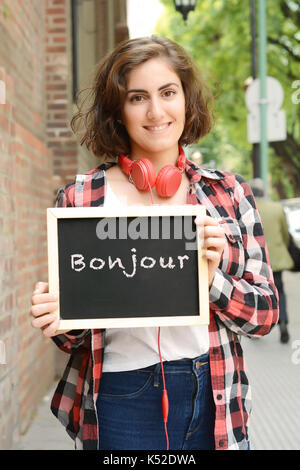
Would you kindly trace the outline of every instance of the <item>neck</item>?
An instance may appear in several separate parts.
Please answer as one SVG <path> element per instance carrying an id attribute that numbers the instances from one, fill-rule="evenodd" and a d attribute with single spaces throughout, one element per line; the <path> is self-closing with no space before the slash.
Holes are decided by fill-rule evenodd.
<path id="1" fill-rule="evenodd" d="M 136 160 L 141 158 L 145 158 L 149 159 L 152 163 L 156 172 L 158 173 L 160 169 L 166 165 L 176 165 L 179 154 L 178 146 L 174 147 L 165 151 L 151 152 L 143 151 L 132 149 L 132 152 L 130 156 L 131 160 Z"/>

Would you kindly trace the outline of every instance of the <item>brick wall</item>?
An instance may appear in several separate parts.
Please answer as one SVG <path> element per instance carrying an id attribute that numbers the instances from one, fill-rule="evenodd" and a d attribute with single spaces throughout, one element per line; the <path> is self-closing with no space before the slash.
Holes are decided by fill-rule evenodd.
<path id="1" fill-rule="evenodd" d="M 14 440 L 27 428 L 36 405 L 48 388 L 53 379 L 54 369 L 54 346 L 37 331 L 31 327 L 29 313 L 32 289 L 37 280 L 47 279 L 47 255 L 45 221 L 45 208 L 52 204 L 52 153 L 46 146 L 45 105 L 45 2 L 34 0 L 30 2 L 11 0 L 8 2 L 0 1 L 0 65 L 2 78 L 6 86 L 6 104 L 0 104 L 0 318 L 0 340 L 4 342 L 6 349 L 6 364 L 0 364 L 0 449 L 10 448 Z"/>
<path id="2" fill-rule="evenodd" d="M 6 93 L 6 104 L 0 104 L 0 339 L 5 348 L 5 355 L 0 362 L 0 434 L 2 442 L 0 448 L 9 444 L 14 432 L 18 408 L 11 405 L 18 402 L 18 364 L 16 351 L 18 350 L 18 327 L 15 286 L 17 272 L 15 262 L 16 238 L 16 224 L 15 201 L 11 189 L 14 182 L 15 162 L 11 154 L 12 143 L 14 138 L 13 113 L 14 109 L 14 91 L 12 78 L 7 73 L 1 60 L 1 80 L 5 83 Z"/>
<path id="3" fill-rule="evenodd" d="M 73 111 L 72 98 L 72 88 L 71 17 L 71 6 L 69 1 L 65 0 L 47 0 L 46 17 L 46 50 L 45 55 L 46 65 L 45 69 L 46 73 L 45 77 L 46 87 L 47 115 L 46 119 L 47 133 L 47 146 L 53 151 L 54 181 L 54 190 L 73 180 L 78 168 L 78 148 L 77 140 L 70 127 L 70 123 Z"/>
<path id="4" fill-rule="evenodd" d="M 28 427 L 37 405 L 47 391 L 55 376 L 62 368 L 68 358 L 37 330 L 32 328 L 29 312 L 33 287 L 38 280 L 47 280 L 46 208 L 53 205 L 57 189 L 72 180 L 80 167 L 80 156 L 82 152 L 70 128 L 70 121 L 75 110 L 72 98 L 72 63 L 71 0 L 0 0 L 0 256 L 0 449 L 10 449 Z M 96 62 L 107 50 L 108 27 L 110 39 L 116 33 L 114 24 L 106 22 L 108 11 L 119 14 L 114 19 L 126 36 L 125 13 L 126 0 L 95 0 L 94 9 L 97 14 L 97 29 L 86 50 L 89 55 L 92 42 L 97 53 Z M 85 153 L 86 170 L 95 166 L 93 158 Z M 5 85 L 5 104 L 1 100 L 1 80 Z M 6 350 L 5 364 L 1 354 L 3 344 Z M 80 63 L 81 71 L 87 69 Z M 99 32 L 102 38 L 99 44 Z"/>

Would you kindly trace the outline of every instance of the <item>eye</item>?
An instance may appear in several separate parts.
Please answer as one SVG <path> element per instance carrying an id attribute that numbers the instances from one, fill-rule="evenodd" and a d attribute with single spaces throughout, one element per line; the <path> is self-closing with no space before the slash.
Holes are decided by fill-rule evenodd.
<path id="1" fill-rule="evenodd" d="M 172 89 L 167 89 L 169 90 L 165 90 L 163 93 L 163 96 L 167 98 L 174 96 L 176 93 L 176 91 Z"/>
<path id="2" fill-rule="evenodd" d="M 130 97 L 130 102 L 141 102 L 145 100 L 145 97 L 142 95 L 134 95 Z"/>

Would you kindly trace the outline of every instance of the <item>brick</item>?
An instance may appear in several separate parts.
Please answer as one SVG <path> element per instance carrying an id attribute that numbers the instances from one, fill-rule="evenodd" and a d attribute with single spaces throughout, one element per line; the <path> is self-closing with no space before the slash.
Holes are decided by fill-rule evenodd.
<path id="1" fill-rule="evenodd" d="M 10 315 L 7 315 L 7 316 L 1 319 L 0 320 L 0 337 L 2 338 L 11 330 L 12 324 L 12 319 Z"/>
<path id="2" fill-rule="evenodd" d="M 57 24 L 61 24 L 66 23 L 66 18 L 62 17 L 56 17 L 58 18 L 53 18 L 53 23 Z"/>
<path id="3" fill-rule="evenodd" d="M 64 27 L 50 27 L 52 28 L 48 28 L 47 31 L 48 34 L 66 34 L 66 28 Z M 46 69 L 47 71 L 47 68 Z"/>
<path id="4" fill-rule="evenodd" d="M 64 46 L 47 46 L 46 48 L 46 52 L 49 53 L 56 53 L 54 54 L 61 53 L 65 53 L 66 51 L 66 47 Z"/>
<path id="5" fill-rule="evenodd" d="M 47 9 L 46 10 L 46 15 L 60 15 L 60 14 L 64 15 L 65 13 L 65 9 L 63 8 L 49 8 Z"/>
<path id="6" fill-rule="evenodd" d="M 66 43 L 66 37 L 54 37 L 53 40 L 54 43 Z"/>

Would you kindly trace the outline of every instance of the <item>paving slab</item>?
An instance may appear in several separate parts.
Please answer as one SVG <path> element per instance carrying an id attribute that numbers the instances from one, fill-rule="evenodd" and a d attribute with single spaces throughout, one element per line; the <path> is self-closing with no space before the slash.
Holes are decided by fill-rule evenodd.
<path id="1" fill-rule="evenodd" d="M 50 410 L 50 405 L 53 394 L 57 384 L 58 383 L 54 382 L 48 392 L 43 398 L 31 423 L 25 434 L 21 436 L 21 438 L 13 450 L 74 450 L 74 441 L 69 437 L 64 428 Z"/>
<path id="2" fill-rule="evenodd" d="M 300 450 L 300 444 L 300 273 L 285 272 L 283 277 L 286 288 L 289 323 L 290 341 L 286 344 L 281 344 L 279 338 L 280 334 L 278 326 L 274 327 L 270 334 L 258 339 L 242 338 L 242 345 L 248 368 L 248 374 L 252 390 L 253 405 L 250 429 L 251 448 L 259 450 Z"/>

